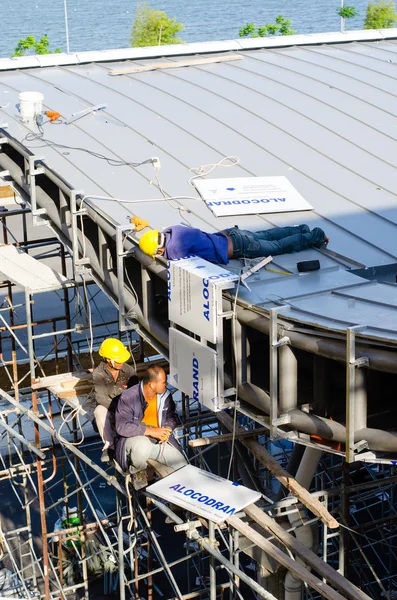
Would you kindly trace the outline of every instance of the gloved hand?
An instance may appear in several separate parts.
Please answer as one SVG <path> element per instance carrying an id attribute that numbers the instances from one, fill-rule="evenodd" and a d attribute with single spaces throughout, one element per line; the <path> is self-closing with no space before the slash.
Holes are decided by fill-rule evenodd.
<path id="1" fill-rule="evenodd" d="M 135 225 L 135 228 L 137 232 L 138 232 L 149 226 L 149 222 L 136 216 L 134 216 L 130 218 L 131 223 Z"/>

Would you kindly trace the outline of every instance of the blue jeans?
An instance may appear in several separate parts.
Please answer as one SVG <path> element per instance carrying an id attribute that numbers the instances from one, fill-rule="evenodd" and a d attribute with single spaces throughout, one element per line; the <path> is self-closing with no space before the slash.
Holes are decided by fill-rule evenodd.
<path id="1" fill-rule="evenodd" d="M 319 228 L 314 228 L 311 232 L 309 227 L 306 224 L 293 227 L 276 228 L 254 232 L 246 230 L 242 230 L 236 227 L 223 230 L 232 240 L 233 248 L 233 258 L 253 258 L 278 255 L 286 253 L 297 252 L 308 248 L 315 247 L 319 248 L 324 244 L 325 238 L 324 232 Z"/>

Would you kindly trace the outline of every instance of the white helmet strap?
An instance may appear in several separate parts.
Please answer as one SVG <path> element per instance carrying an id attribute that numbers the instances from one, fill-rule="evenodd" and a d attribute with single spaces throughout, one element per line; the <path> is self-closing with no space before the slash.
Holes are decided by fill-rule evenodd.
<path id="1" fill-rule="evenodd" d="M 159 241 L 157 250 L 158 250 L 164 247 L 165 243 L 165 235 L 163 233 L 159 232 Z"/>

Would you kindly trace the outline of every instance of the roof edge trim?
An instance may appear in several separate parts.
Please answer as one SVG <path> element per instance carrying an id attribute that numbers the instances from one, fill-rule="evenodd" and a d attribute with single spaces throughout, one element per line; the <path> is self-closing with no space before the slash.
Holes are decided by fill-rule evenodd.
<path id="1" fill-rule="evenodd" d="M 89 51 L 65 54 L 36 55 L 14 58 L 0 58 L 0 71 L 33 68 L 113 61 L 132 60 L 173 56 L 185 56 L 199 54 L 256 49 L 307 45 L 334 44 L 358 41 L 378 41 L 397 38 L 397 28 L 380 30 L 356 30 L 344 32 L 335 32 L 286 36 L 279 36 L 271 38 L 240 38 L 232 40 L 193 43 L 163 46 L 157 46 L 141 48 L 126 48 L 97 51 Z"/>

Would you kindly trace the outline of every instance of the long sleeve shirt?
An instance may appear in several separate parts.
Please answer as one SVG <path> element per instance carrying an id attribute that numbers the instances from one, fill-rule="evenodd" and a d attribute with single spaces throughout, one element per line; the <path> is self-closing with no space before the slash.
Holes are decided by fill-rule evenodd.
<path id="1" fill-rule="evenodd" d="M 226 236 L 220 232 L 212 233 L 208 233 L 204 232 L 199 229 L 176 225 L 168 228 L 163 231 L 165 238 L 165 250 L 164 254 L 165 258 L 172 260 L 185 257 L 192 254 L 196 255 L 213 263 L 220 264 L 226 264 L 229 262 L 228 257 L 228 241 Z"/>
<path id="2" fill-rule="evenodd" d="M 125 471 L 126 468 L 125 444 L 128 437 L 145 436 L 146 426 L 143 422 L 145 411 L 148 405 L 144 397 L 142 389 L 142 384 L 137 384 L 125 391 L 122 395 L 118 403 L 115 416 L 115 426 L 118 436 L 115 441 L 116 449 L 116 460 Z M 158 422 L 160 427 L 168 426 L 173 431 L 178 423 L 175 404 L 170 393 L 167 390 L 163 395 L 157 398 L 157 402 Z M 168 442 L 180 451 L 182 450 L 175 438 L 171 435 Z"/>
<path id="3" fill-rule="evenodd" d="M 93 371 L 94 390 L 94 396 L 96 403 L 101 405 L 114 412 L 120 395 L 127 389 L 128 385 L 132 385 L 138 381 L 135 369 L 129 365 L 125 363 L 119 371 L 118 379 L 115 381 L 105 362 L 101 362 Z"/>

